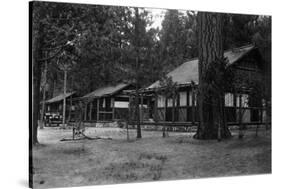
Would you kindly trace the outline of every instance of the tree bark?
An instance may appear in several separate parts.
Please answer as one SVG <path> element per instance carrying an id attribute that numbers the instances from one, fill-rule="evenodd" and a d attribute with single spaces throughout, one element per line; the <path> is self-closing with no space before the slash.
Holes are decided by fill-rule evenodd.
<path id="1" fill-rule="evenodd" d="M 135 67 L 136 71 L 136 104 L 137 128 L 137 138 L 142 138 L 141 131 L 139 107 L 139 87 L 140 83 L 139 78 L 139 54 L 140 38 L 141 36 L 139 34 L 139 15 L 138 8 L 135 8 L 135 43 L 136 59 L 136 63 Z"/>
<path id="2" fill-rule="evenodd" d="M 47 73 L 47 61 L 45 61 L 45 65 L 44 69 L 43 78 L 44 82 L 43 80 L 43 92 L 42 107 L 41 112 L 40 123 L 41 121 L 40 125 L 40 129 L 43 129 L 45 125 L 44 115 L 45 113 L 45 108 L 46 102 L 45 104 L 46 98 L 46 91 L 47 75 L 46 77 Z"/>
<path id="3" fill-rule="evenodd" d="M 221 119 L 223 115 L 220 106 L 221 102 L 220 98 L 220 94 L 216 94 L 213 92 L 207 89 L 210 84 L 205 76 L 207 71 L 210 66 L 214 61 L 219 60 L 223 58 L 222 35 L 222 14 L 216 13 L 198 12 L 198 33 L 199 67 L 199 83 L 198 92 L 199 124 L 196 135 L 194 137 L 198 139 L 210 139 L 225 138 L 229 137 L 229 132 L 223 132 L 228 130 L 223 127 Z"/>
<path id="4" fill-rule="evenodd" d="M 67 83 L 67 71 L 65 68 L 64 73 L 64 92 L 63 107 L 63 116 L 62 127 L 64 128 L 66 125 L 65 126 L 66 122 L 66 95 L 67 85 L 66 87 Z"/>
<path id="5" fill-rule="evenodd" d="M 32 31 L 33 35 L 32 44 L 32 144 L 36 144 L 39 143 L 37 135 L 38 128 L 38 124 L 40 108 L 40 93 L 41 73 L 41 64 L 39 60 L 42 56 L 41 46 L 42 40 L 40 36 L 41 36 L 42 26 L 38 23 L 34 25 Z"/>

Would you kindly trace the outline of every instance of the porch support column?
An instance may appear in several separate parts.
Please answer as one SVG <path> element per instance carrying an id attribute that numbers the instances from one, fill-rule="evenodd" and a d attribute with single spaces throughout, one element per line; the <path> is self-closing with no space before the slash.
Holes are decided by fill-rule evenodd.
<path id="1" fill-rule="evenodd" d="M 85 104 L 84 115 L 84 121 L 88 120 L 87 119 L 87 109 L 88 103 Z"/>
<path id="2" fill-rule="evenodd" d="M 166 121 L 166 117 L 167 107 L 167 98 L 168 97 L 164 96 L 165 98 L 164 111 L 164 121 Z"/>
<path id="3" fill-rule="evenodd" d="M 186 114 L 185 117 L 186 115 L 185 120 L 187 123 L 189 121 L 188 117 L 189 119 L 189 112 L 188 114 L 189 108 L 189 103 L 190 105 L 189 98 L 189 92 L 188 87 L 186 91 L 185 90 L 186 94 L 186 107 L 185 105 L 186 110 Z"/>
<path id="4" fill-rule="evenodd" d="M 112 108 L 112 120 L 116 119 L 115 118 L 115 98 L 113 97 L 111 98 Z"/>
<path id="5" fill-rule="evenodd" d="M 243 95 L 239 94 L 239 124 L 241 127 L 242 121 L 242 100 L 241 102 L 242 98 L 242 96 Z"/>
<path id="6" fill-rule="evenodd" d="M 157 93 L 155 93 L 155 97 L 154 108 L 154 119 L 157 124 L 158 121 L 158 97 Z"/>
<path id="7" fill-rule="evenodd" d="M 143 94 L 141 94 L 141 102 L 140 115 L 140 121 L 143 122 Z"/>
<path id="8" fill-rule="evenodd" d="M 100 99 L 98 97 L 97 102 L 97 123 L 99 120 L 99 108 L 100 104 L 99 106 L 100 102 Z"/>
<path id="9" fill-rule="evenodd" d="M 176 121 L 175 120 L 175 94 L 173 94 L 172 99 L 172 122 Z"/>
<path id="10" fill-rule="evenodd" d="M 89 120 L 92 121 L 92 114 L 93 102 L 90 102 L 90 107 L 89 116 Z"/>
<path id="11" fill-rule="evenodd" d="M 236 92 L 234 92 L 233 97 L 233 107 L 234 105 L 235 112 L 234 117 L 235 115 L 234 119 L 234 122 L 237 122 L 237 96 Z"/>
<path id="12" fill-rule="evenodd" d="M 192 105 L 192 124 L 194 124 L 196 120 L 195 119 L 195 92 L 194 87 L 193 85 L 191 89 L 192 97 L 192 103 L 191 101 Z"/>
<path id="13" fill-rule="evenodd" d="M 128 121 L 130 125 L 131 123 L 132 118 L 131 120 L 132 114 L 132 107 L 131 109 L 132 98 L 130 94 L 129 97 L 129 105 L 128 106 L 129 112 L 128 115 L 129 113 Z"/>
<path id="14" fill-rule="evenodd" d="M 242 105 L 241 98 L 242 96 L 243 95 L 239 94 L 239 138 L 242 138 L 243 137 L 242 126 Z"/>

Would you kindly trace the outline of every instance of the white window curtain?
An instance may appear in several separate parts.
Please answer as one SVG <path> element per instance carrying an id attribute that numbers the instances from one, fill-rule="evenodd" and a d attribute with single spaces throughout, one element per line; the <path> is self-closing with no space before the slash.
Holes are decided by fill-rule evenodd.
<path id="1" fill-rule="evenodd" d="M 167 103 L 167 107 L 172 107 L 173 105 L 173 99 L 172 98 L 168 98 Z"/>
<path id="2" fill-rule="evenodd" d="M 189 91 L 189 106 L 192 106 L 192 91 Z"/>
<path id="3" fill-rule="evenodd" d="M 192 91 L 189 91 L 189 106 L 192 106 Z M 198 96 L 194 95 L 194 106 L 196 106 L 197 102 L 197 97 Z"/>
<path id="4" fill-rule="evenodd" d="M 114 98 L 111 98 L 111 104 L 110 105 L 112 109 L 114 106 Z"/>
<path id="5" fill-rule="evenodd" d="M 231 93 L 226 93 L 225 96 L 225 106 L 228 107 L 233 107 L 234 105 L 234 95 Z"/>
<path id="6" fill-rule="evenodd" d="M 186 106 L 187 104 L 187 92 L 179 92 L 180 104 L 180 106 Z"/>
<path id="7" fill-rule="evenodd" d="M 249 95 L 247 94 L 242 94 L 241 97 L 241 107 L 249 107 L 248 103 Z M 240 103 L 239 98 L 240 100 L 239 95 L 237 95 L 236 99 L 237 107 L 239 107 Z"/>
<path id="8" fill-rule="evenodd" d="M 158 100 L 157 107 L 164 107 L 165 105 L 165 97 L 163 95 L 159 95 L 158 98 L 157 102 Z"/>
<path id="9" fill-rule="evenodd" d="M 106 106 L 106 102 L 104 98 L 102 98 L 102 107 L 105 108 Z"/>
<path id="10" fill-rule="evenodd" d="M 114 102 L 114 107 L 117 108 L 128 108 L 129 106 L 129 102 L 117 101 Z"/>

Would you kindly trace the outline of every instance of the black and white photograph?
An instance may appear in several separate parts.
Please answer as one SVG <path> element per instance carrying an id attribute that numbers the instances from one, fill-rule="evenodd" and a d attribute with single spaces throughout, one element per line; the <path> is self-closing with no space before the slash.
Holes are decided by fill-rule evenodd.
<path id="1" fill-rule="evenodd" d="M 54 188 L 120 184 L 193 179 L 272 174 L 272 16 L 267 14 L 234 13 L 181 9 L 131 6 L 91 4 L 43 1 L 30 1 L 29 6 L 29 113 L 29 188 Z"/>

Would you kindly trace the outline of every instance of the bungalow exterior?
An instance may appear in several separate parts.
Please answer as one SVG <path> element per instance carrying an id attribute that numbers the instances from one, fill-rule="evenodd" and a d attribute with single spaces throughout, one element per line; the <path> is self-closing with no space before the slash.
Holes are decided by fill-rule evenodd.
<path id="1" fill-rule="evenodd" d="M 199 119 L 197 108 L 197 89 L 199 78 L 198 73 L 198 58 L 194 58 L 184 63 L 167 74 L 168 77 L 171 77 L 173 82 L 176 83 L 177 92 L 173 98 L 167 98 L 163 95 L 159 94 L 159 90 L 161 90 L 160 81 L 155 82 L 146 88 L 140 89 L 140 94 L 141 102 L 145 102 L 141 99 L 147 99 L 147 104 L 141 103 L 140 104 L 141 123 L 145 124 L 153 122 L 160 122 L 164 124 L 174 123 L 175 124 L 194 124 L 198 123 Z M 246 124 L 260 123 L 264 120 L 265 112 L 263 106 L 262 99 L 254 99 L 249 94 L 249 89 L 242 89 L 237 91 L 230 91 L 225 94 L 225 106 L 226 120 L 228 124 L 236 124 L 239 120 Z M 264 62 L 258 49 L 254 45 L 250 45 L 230 50 L 224 52 L 224 56 L 228 59 L 229 66 L 235 70 L 235 74 L 239 73 L 243 73 L 245 77 L 253 78 L 254 77 L 262 77 Z M 242 119 L 238 119 L 240 115 Z"/>
<path id="2" fill-rule="evenodd" d="M 134 90 L 135 86 L 130 83 L 117 83 L 119 84 L 107 86 L 99 88 L 92 92 L 81 97 L 80 100 L 83 100 L 86 104 L 84 115 L 84 122 L 103 122 L 117 120 L 127 119 L 129 111 L 129 95 L 123 93 L 123 90 Z"/>
<path id="3" fill-rule="evenodd" d="M 50 117 L 51 118 L 56 118 L 60 124 L 61 120 L 62 122 L 63 110 L 63 101 L 65 97 L 66 99 L 66 120 L 70 120 L 72 116 L 72 111 L 74 107 L 72 103 L 72 99 L 76 97 L 76 93 L 74 92 L 69 92 L 65 94 L 66 95 L 62 94 L 58 95 L 50 99 L 45 101 L 46 105 L 45 120 L 48 121 Z"/>

